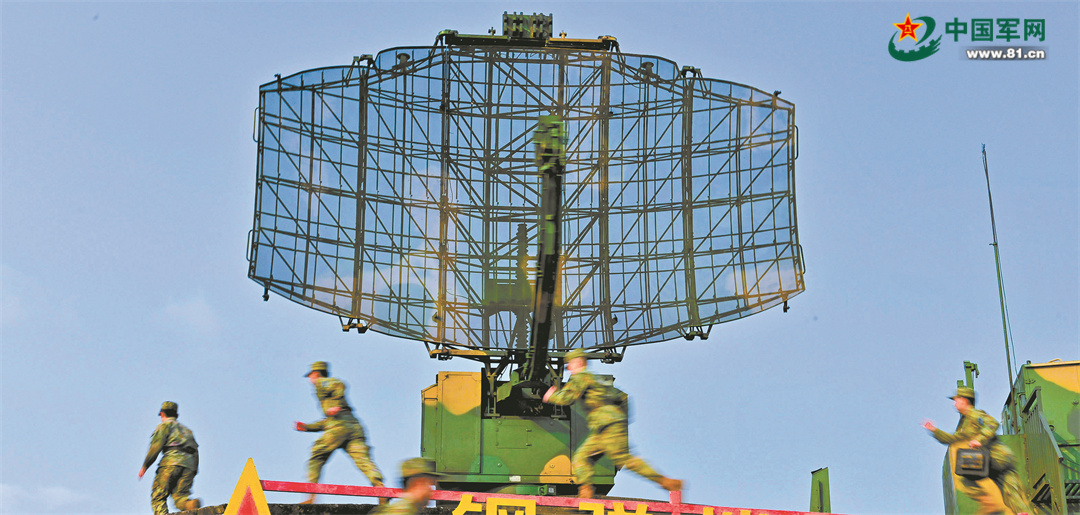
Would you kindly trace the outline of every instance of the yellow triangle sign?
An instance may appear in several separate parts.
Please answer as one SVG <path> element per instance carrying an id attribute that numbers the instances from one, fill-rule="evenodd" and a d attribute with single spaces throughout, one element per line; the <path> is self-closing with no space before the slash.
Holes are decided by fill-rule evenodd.
<path id="1" fill-rule="evenodd" d="M 271 515 L 253 460 L 249 458 L 238 481 L 223 515 Z"/>

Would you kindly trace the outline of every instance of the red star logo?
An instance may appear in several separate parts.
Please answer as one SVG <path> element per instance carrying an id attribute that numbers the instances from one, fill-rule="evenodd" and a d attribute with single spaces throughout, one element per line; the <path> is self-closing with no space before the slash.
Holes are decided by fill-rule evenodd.
<path id="1" fill-rule="evenodd" d="M 908 13 L 904 22 L 893 24 L 902 32 L 898 41 L 903 41 L 907 36 L 918 42 L 918 39 L 915 33 L 915 30 L 922 26 L 922 23 L 914 23 L 911 21 L 910 14 Z"/>

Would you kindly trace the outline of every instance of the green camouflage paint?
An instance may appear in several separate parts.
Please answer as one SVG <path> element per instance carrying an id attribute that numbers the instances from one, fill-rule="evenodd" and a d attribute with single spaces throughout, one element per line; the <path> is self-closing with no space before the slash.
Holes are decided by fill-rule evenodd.
<path id="1" fill-rule="evenodd" d="M 571 463 L 572 449 L 578 448 L 589 433 L 585 412 L 577 407 L 558 409 L 551 407 L 540 415 L 529 416 L 487 412 L 483 407 L 496 405 L 480 372 L 439 372 L 436 383 L 423 391 L 421 455 L 436 462 L 436 471 L 447 475 L 440 479 L 440 488 L 446 489 L 539 495 L 575 495 L 577 490 Z M 594 482 L 599 493 L 606 493 L 614 485 L 615 465 L 606 457 L 596 462 Z"/>

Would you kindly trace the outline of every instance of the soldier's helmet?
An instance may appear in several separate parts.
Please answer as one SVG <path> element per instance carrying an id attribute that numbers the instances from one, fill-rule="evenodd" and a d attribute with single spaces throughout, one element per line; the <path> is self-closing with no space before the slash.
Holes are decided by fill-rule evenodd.
<path id="1" fill-rule="evenodd" d="M 174 402 L 170 401 L 164 401 L 159 411 L 169 411 L 178 412 L 178 404 Z"/>
<path id="2" fill-rule="evenodd" d="M 313 372 L 322 372 L 325 376 L 329 376 L 328 368 L 328 364 L 323 361 L 315 361 L 311 366 L 308 372 L 307 371 L 304 375 L 305 378 Z"/>
<path id="3" fill-rule="evenodd" d="M 971 399 L 975 399 L 975 392 L 972 388 L 964 386 L 959 386 L 955 394 L 949 397 L 950 399 L 954 399 L 957 397 L 965 397 Z"/>
<path id="4" fill-rule="evenodd" d="M 579 348 L 576 348 L 566 353 L 564 360 L 568 363 L 571 359 L 580 358 L 586 359 L 585 351 Z"/>
<path id="5" fill-rule="evenodd" d="M 434 461 L 423 458 L 411 458 L 403 462 L 401 466 L 403 481 L 407 481 L 409 478 L 417 476 L 427 476 L 437 478 L 444 476 L 443 474 L 435 472 Z"/>

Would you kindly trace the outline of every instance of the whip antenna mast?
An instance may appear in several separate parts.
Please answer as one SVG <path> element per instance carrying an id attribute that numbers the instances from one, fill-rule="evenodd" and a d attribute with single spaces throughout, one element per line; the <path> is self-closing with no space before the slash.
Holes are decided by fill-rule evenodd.
<path id="1" fill-rule="evenodd" d="M 994 250 L 1001 312 L 1006 352 L 1010 398 L 1009 406 L 1015 412 L 1016 402 L 1013 380 L 1013 372 L 1015 360 L 1015 353 L 1010 343 L 1011 329 L 1008 319 L 1007 304 L 999 250 L 993 206 L 985 144 L 982 144 L 982 158 L 987 185 L 993 238 L 992 246 Z M 1014 412 L 1010 418 L 1010 422 L 1014 430 L 1018 431 L 1018 422 Z"/>

